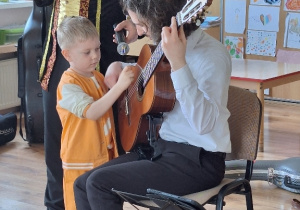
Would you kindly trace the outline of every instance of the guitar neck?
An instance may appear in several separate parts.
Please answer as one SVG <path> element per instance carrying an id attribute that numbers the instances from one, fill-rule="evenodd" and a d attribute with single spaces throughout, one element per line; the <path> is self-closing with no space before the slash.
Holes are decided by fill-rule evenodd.
<path id="1" fill-rule="evenodd" d="M 157 65 L 161 59 L 164 53 L 163 52 L 161 45 L 161 41 L 160 41 L 157 46 L 148 62 L 147 63 L 143 71 L 142 70 L 143 81 L 144 79 L 143 86 L 144 87 L 146 86 L 154 71 Z M 178 14 L 176 17 L 176 21 L 179 28 L 181 23 L 181 22 L 178 21 Z"/>
<path id="2" fill-rule="evenodd" d="M 157 65 L 161 59 L 163 55 L 163 51 L 161 46 L 161 42 L 158 43 L 160 44 L 158 44 L 146 65 L 142 72 L 143 80 L 143 87 L 147 87 L 146 86 L 154 71 Z"/>

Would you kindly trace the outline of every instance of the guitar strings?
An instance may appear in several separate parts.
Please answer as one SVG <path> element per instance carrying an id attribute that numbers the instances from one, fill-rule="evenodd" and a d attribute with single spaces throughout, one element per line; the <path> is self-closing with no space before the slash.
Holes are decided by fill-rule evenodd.
<path id="1" fill-rule="evenodd" d="M 129 101 L 133 95 L 135 91 L 138 87 L 138 83 L 139 85 L 142 80 L 142 78 L 141 78 L 143 75 L 143 68 L 138 64 L 135 65 L 141 70 L 139 71 L 141 71 L 139 75 L 138 76 L 138 77 L 133 86 L 131 86 L 131 87 L 127 93 L 127 95 L 125 92 L 125 98 L 123 98 L 122 102 L 121 100 L 121 104 L 122 108 L 124 105 L 125 107 L 126 101 Z"/>
<path id="2" fill-rule="evenodd" d="M 141 84 L 141 83 L 145 78 L 145 74 L 144 74 L 146 70 L 146 68 L 144 69 L 138 64 L 136 64 L 136 68 L 137 66 L 140 70 L 140 73 L 137 78 L 137 79 L 134 84 L 129 90 L 129 92 L 127 96 L 128 98 L 129 101 L 133 95 L 138 88 L 139 84 Z"/>
<path id="3" fill-rule="evenodd" d="M 136 64 L 136 68 L 137 66 L 140 70 L 140 74 L 139 74 L 137 79 L 134 84 L 129 90 L 127 94 L 125 92 L 125 97 L 121 102 L 121 107 L 125 106 L 126 102 L 128 102 L 131 98 L 135 92 L 138 88 L 138 86 L 143 80 L 143 87 L 145 88 L 147 82 L 154 71 L 155 68 L 152 68 L 153 70 L 151 71 L 151 64 L 153 64 L 156 66 L 162 55 L 162 49 L 160 43 L 159 43 L 153 53 L 150 59 L 147 63 L 144 69 L 137 63 Z M 148 77 L 148 78 L 145 77 L 149 76 Z"/>

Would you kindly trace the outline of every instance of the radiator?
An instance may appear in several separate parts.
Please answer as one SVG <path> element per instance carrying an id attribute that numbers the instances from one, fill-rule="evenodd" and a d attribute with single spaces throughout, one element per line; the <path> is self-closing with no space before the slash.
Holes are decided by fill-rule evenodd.
<path id="1" fill-rule="evenodd" d="M 18 73 L 17 58 L 12 58 L 14 59 L 1 60 L 0 63 L 0 110 L 11 108 L 15 107 L 20 106 L 21 102 L 20 103 L 20 98 L 18 98 Z"/>

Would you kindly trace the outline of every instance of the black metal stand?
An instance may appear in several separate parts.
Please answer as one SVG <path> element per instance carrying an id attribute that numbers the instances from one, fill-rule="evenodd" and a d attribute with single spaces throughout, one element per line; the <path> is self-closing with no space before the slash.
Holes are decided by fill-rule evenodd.
<path id="1" fill-rule="evenodd" d="M 162 113 L 158 113 L 160 114 L 150 115 L 150 114 L 145 117 L 149 120 L 149 130 L 147 132 L 147 137 L 150 145 L 153 146 L 154 142 L 156 142 L 158 139 L 158 132 L 162 123 L 163 119 L 163 115 Z"/>
<path id="2" fill-rule="evenodd" d="M 163 195 L 159 193 L 150 193 L 145 196 L 120 191 L 113 189 L 111 190 L 114 192 L 121 198 L 125 201 L 132 205 L 135 209 L 140 209 L 137 207 L 145 207 L 150 209 L 151 210 L 204 210 L 204 209 L 201 205 L 197 204 L 197 206 L 194 206 L 194 204 L 190 202 L 190 200 L 179 197 L 175 198 L 175 194 L 173 197 L 173 195 L 169 196 L 170 194 Z"/>

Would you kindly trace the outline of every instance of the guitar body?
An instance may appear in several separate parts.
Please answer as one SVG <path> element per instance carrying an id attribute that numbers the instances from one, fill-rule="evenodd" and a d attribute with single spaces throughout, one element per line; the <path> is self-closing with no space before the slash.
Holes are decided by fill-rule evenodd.
<path id="1" fill-rule="evenodd" d="M 134 67 L 135 76 L 134 83 L 122 94 L 118 100 L 118 119 L 121 142 L 123 149 L 127 152 L 132 150 L 137 143 L 148 144 L 147 134 L 146 133 L 149 128 L 149 123 L 146 118 L 147 114 L 157 114 L 161 112 L 167 112 L 172 110 L 175 102 L 175 93 L 170 75 L 170 65 L 163 55 L 162 59 L 158 63 L 152 75 L 146 84 L 144 84 L 143 74 L 143 70 L 151 56 L 154 49 L 153 45 L 145 45 L 142 49 L 136 65 Z"/>

